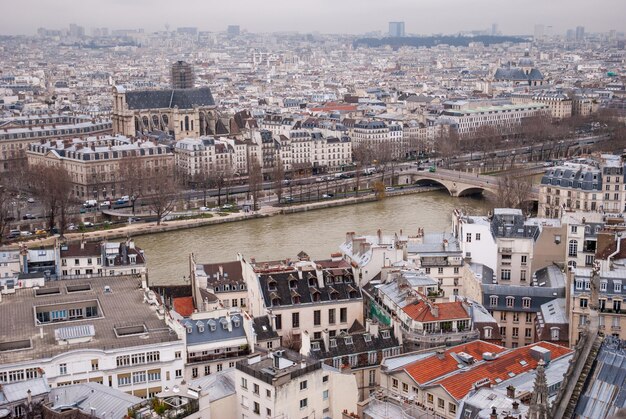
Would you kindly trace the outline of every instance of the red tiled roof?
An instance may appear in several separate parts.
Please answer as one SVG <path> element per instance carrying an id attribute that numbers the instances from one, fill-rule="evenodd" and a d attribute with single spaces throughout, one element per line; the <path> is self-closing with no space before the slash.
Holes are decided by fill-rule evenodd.
<path id="1" fill-rule="evenodd" d="M 485 352 L 500 353 L 507 350 L 504 347 L 479 340 L 475 341 L 453 347 L 446 350 L 441 360 L 436 354 L 429 357 L 415 362 L 405 367 L 404 370 L 418 383 L 422 384 L 433 380 L 458 369 L 458 361 L 449 354 L 452 352 L 464 352 L 472 356 L 477 360 L 483 360 L 482 356 Z"/>
<path id="2" fill-rule="evenodd" d="M 333 111 L 331 110 L 338 111 L 354 111 L 358 110 L 356 105 L 337 104 L 329 103 L 328 103 L 320 107 L 315 107 L 311 108 L 311 111 Z"/>
<path id="3" fill-rule="evenodd" d="M 466 311 L 461 302 L 452 302 L 434 303 L 438 308 L 439 312 L 437 317 L 434 317 L 426 302 L 420 301 L 416 304 L 410 304 L 404 307 L 402 310 L 414 320 L 420 322 L 431 322 L 444 321 L 458 319 L 469 319 L 470 315 Z"/>
<path id="4" fill-rule="evenodd" d="M 173 303 L 175 311 L 179 314 L 184 317 L 190 317 L 193 312 L 194 307 L 193 302 L 193 297 L 182 297 L 174 298 Z"/>
<path id="5" fill-rule="evenodd" d="M 503 381 L 511 378 L 510 373 L 517 375 L 537 368 L 538 360 L 531 355 L 531 348 L 539 346 L 551 351 L 551 360 L 557 359 L 571 352 L 571 349 L 548 342 L 539 342 L 534 344 L 511 350 L 503 354 L 494 360 L 485 362 L 467 370 L 461 370 L 456 374 L 451 375 L 435 382 L 434 385 L 440 385 L 446 389 L 455 399 L 459 400 L 466 396 L 472 389 L 475 383 L 484 379 L 489 379 L 493 385 L 497 377 Z M 523 360 L 527 362 L 525 366 L 519 362 Z"/>

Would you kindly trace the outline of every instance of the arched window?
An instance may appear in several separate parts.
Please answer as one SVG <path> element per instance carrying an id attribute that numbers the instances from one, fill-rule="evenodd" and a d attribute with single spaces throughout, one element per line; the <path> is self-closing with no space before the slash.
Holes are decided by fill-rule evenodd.
<path id="1" fill-rule="evenodd" d="M 140 131 L 140 127 L 139 118 L 137 117 L 134 118 L 135 122 L 135 131 Z"/>
<path id="2" fill-rule="evenodd" d="M 568 251 L 568 255 L 571 257 L 576 257 L 577 255 L 578 248 L 578 244 L 577 240 L 570 240 L 569 243 Z"/>
<path id="3" fill-rule="evenodd" d="M 147 116 L 143 116 L 142 119 L 143 127 L 141 127 L 145 130 L 149 129 L 149 118 Z"/>
<path id="4" fill-rule="evenodd" d="M 182 131 L 184 130 L 183 121 L 180 121 L 180 130 Z"/>
<path id="5" fill-rule="evenodd" d="M 160 129 L 160 126 L 159 119 L 158 115 L 154 114 L 152 117 L 153 129 Z"/>
<path id="6" fill-rule="evenodd" d="M 195 121 L 191 120 L 191 130 L 194 130 L 194 122 Z"/>
<path id="7" fill-rule="evenodd" d="M 189 131 L 189 117 L 187 116 L 185 116 L 185 131 Z"/>

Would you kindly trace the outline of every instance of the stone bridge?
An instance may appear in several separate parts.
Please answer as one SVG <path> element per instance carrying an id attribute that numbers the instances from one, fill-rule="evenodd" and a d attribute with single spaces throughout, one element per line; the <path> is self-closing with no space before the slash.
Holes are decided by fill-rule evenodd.
<path id="1" fill-rule="evenodd" d="M 431 184 L 443 186 L 449 192 L 451 196 L 458 197 L 479 194 L 486 192 L 496 194 L 499 183 L 497 177 L 438 168 L 435 171 L 411 169 L 407 171 L 400 172 L 398 176 L 398 185 L 415 184 Z M 538 186 L 533 186 L 530 198 L 535 201 L 538 200 L 539 189 Z"/>

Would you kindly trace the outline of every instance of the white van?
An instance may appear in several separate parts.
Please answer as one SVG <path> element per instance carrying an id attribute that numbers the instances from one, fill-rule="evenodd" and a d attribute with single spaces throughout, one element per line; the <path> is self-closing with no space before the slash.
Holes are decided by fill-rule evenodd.
<path id="1" fill-rule="evenodd" d="M 97 200 L 86 200 L 84 204 L 82 205 L 86 208 L 90 208 L 98 206 L 97 205 Z"/>

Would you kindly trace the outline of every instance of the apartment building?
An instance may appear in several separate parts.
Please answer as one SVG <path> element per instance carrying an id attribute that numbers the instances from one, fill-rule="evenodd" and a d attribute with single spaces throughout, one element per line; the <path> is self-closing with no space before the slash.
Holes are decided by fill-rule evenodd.
<path id="1" fill-rule="evenodd" d="M 548 169 L 541 180 L 538 215 L 548 217 L 559 218 L 565 210 L 596 211 L 604 210 L 603 181 L 602 171 L 597 167 L 588 164 L 567 162 L 563 165 Z M 610 199 L 617 192 L 607 192 Z"/>
<path id="2" fill-rule="evenodd" d="M 404 142 L 403 129 L 402 125 L 397 123 L 388 123 L 383 121 L 365 120 L 361 120 L 356 122 L 349 132 L 355 147 L 363 145 L 374 151 L 374 156 L 384 154 L 388 154 L 388 158 L 399 158 L 404 156 L 406 147 Z M 388 147 L 388 151 L 383 148 Z"/>
<path id="3" fill-rule="evenodd" d="M 245 309 L 248 305 L 248 290 L 246 281 L 243 276 L 242 271 L 242 261 L 238 260 L 234 261 L 210 264 L 197 263 L 193 252 L 190 256 L 190 275 L 192 286 L 195 305 L 200 311 L 209 311 L 204 307 L 210 302 L 217 301 L 218 304 L 225 308 L 240 308 Z"/>
<path id="4" fill-rule="evenodd" d="M 254 317 L 269 315 L 272 321 L 272 327 L 281 337 L 283 345 L 291 344 L 295 347 L 299 347 L 302 333 L 306 331 L 316 339 L 321 338 L 322 331 L 327 330 L 330 336 L 334 336 L 349 329 L 356 320 L 363 325 L 363 298 L 359 287 L 354 278 L 351 266 L 340 258 L 329 260 L 311 261 L 302 251 L 298 261 L 261 262 L 242 260 L 243 275 L 247 283 L 249 300 L 248 311 Z"/>
<path id="5" fill-rule="evenodd" d="M 626 259 L 626 241 L 617 232 L 608 230 L 599 234 L 598 239 L 598 250 L 596 254 L 596 263 L 594 267 L 578 267 L 571 271 L 568 283 L 568 302 L 570 342 L 574 345 L 578 340 L 582 331 L 586 328 L 592 317 L 589 311 L 597 309 L 598 313 L 597 318 L 599 330 L 606 335 L 612 335 L 621 339 L 626 339 L 626 309 L 624 284 L 626 279 L 626 270 L 624 266 Z M 597 289 L 594 296 L 594 282 Z"/>
<path id="6" fill-rule="evenodd" d="M 601 157 L 601 166 L 603 181 L 603 209 L 605 213 L 619 213 L 626 212 L 626 172 L 625 168 L 626 164 L 620 156 L 615 155 L 603 154 Z"/>
<path id="7" fill-rule="evenodd" d="M 46 141 L 30 144 L 26 153 L 29 166 L 44 165 L 59 165 L 67 170 L 72 181 L 72 192 L 75 197 L 81 199 L 110 199 L 125 194 L 125 179 L 121 179 L 122 167 L 127 164 L 132 166 L 136 176 L 135 182 L 146 196 L 154 192 L 164 176 L 172 176 L 174 164 L 174 155 L 168 146 L 160 145 L 148 140 L 136 140 L 119 135 L 113 136 L 92 137 L 85 139 Z"/>
<path id="8" fill-rule="evenodd" d="M 93 278 L 87 282 L 59 281 L 34 289 L 22 289 L 5 298 L 0 308 L 0 315 L 4 319 L 0 333 L 0 383 L 7 383 L 35 378 L 44 375 L 52 388 L 86 382 L 97 382 L 143 398 L 153 397 L 167 387 L 172 387 L 183 380 L 185 344 L 170 328 L 156 309 L 157 300 L 155 294 L 142 288 L 140 279 L 122 276 Z"/>
<path id="9" fill-rule="evenodd" d="M 526 286 L 519 284 L 515 285 L 497 280 L 493 277 L 483 276 L 483 297 L 482 304 L 491 314 L 497 322 L 502 344 L 507 347 L 514 348 L 526 345 L 536 341 L 536 322 L 542 306 L 559 298 L 565 298 L 565 277 L 558 267 L 553 265 L 538 271 L 533 275 L 532 282 Z M 559 336 L 557 341 L 563 340 L 563 336 Z"/>
<path id="10" fill-rule="evenodd" d="M 468 395 L 483 387 L 495 387 L 502 389 L 510 386 L 514 383 L 521 387 L 519 377 L 545 365 L 558 371 L 553 375 L 558 379 L 551 383 L 550 394 L 555 395 L 563 380 L 563 374 L 567 371 L 568 363 L 573 351 L 567 348 L 548 342 L 540 342 L 515 349 L 508 349 L 483 341 L 474 341 L 428 354 L 424 354 L 416 361 L 392 369 L 382 370 L 381 375 L 381 386 L 390 397 L 416 404 L 433 415 L 453 419 L 465 414 L 465 407 L 460 411 Z M 533 391 L 534 376 L 526 376 L 524 392 L 512 389 L 511 397 L 529 401 L 528 397 Z M 468 417 L 475 417 L 470 409 Z"/>
<path id="11" fill-rule="evenodd" d="M 515 93 L 511 95 L 511 100 L 513 104 L 541 103 L 549 105 L 550 113 L 551 118 L 561 119 L 571 117 L 573 113 L 573 99 L 562 93 L 546 91 L 538 94 L 526 93 Z"/>
<path id="12" fill-rule="evenodd" d="M 34 114 L 25 116 L 0 119 L 0 173 L 23 167 L 26 162 L 26 152 L 30 143 L 53 139 L 80 138 L 110 134 L 112 130 L 111 121 L 98 120 L 86 115 L 42 114 Z"/>
<path id="13" fill-rule="evenodd" d="M 450 101 L 444 103 L 444 109 L 441 115 L 453 123 L 453 126 L 461 137 L 467 137 L 474 133 L 480 126 L 491 126 L 504 131 L 520 125 L 525 118 L 548 116 L 550 113 L 549 105 L 540 103 L 494 105 L 482 107 L 472 107 L 469 102 L 463 101 Z"/>
<path id="14" fill-rule="evenodd" d="M 333 368 L 325 365 L 320 361 L 304 357 L 298 353 L 280 349 L 265 355 L 256 354 L 236 363 L 235 382 L 238 403 L 237 410 L 237 417 L 247 418 L 262 417 L 275 417 L 281 415 L 286 418 L 323 417 L 340 418 L 343 411 L 356 412 L 358 391 L 354 374 L 344 374 Z"/>
<path id="15" fill-rule="evenodd" d="M 244 313 L 236 309 L 218 309 L 210 312 L 194 313 L 188 317 L 183 317 L 179 313 L 170 311 L 172 318 L 170 322 L 171 327 L 176 330 L 185 342 L 186 348 L 185 370 L 184 377 L 187 382 L 202 377 L 221 372 L 228 368 L 233 368 L 238 360 L 242 359 L 251 354 L 254 349 L 250 344 L 252 327 L 250 318 Z"/>
<path id="16" fill-rule="evenodd" d="M 147 273 L 146 259 L 143 250 L 137 247 L 131 238 L 123 242 L 86 242 L 82 240 L 78 243 L 57 243 L 56 250 L 59 254 L 60 263 L 59 274 L 60 279 L 66 279 L 86 277 L 88 278 L 100 276 L 119 276 L 124 275 L 146 277 Z"/>
<path id="17" fill-rule="evenodd" d="M 312 340 L 306 330 L 302 335 L 302 346 L 300 350 L 301 354 L 321 361 L 330 366 L 345 373 L 352 373 L 356 378 L 360 401 L 364 400 L 372 394 L 380 383 L 379 378 L 380 364 L 385 357 L 399 355 L 402 351 L 401 335 L 398 339 L 393 334 L 393 330 L 387 327 L 382 327 L 377 323 L 367 318 L 365 328 L 361 327 L 348 333 L 337 335 L 331 338 L 327 331 L 323 331 L 321 339 Z"/>
<path id="18" fill-rule="evenodd" d="M 402 340 L 406 347 L 415 350 L 484 338 L 499 343 L 500 334 L 496 320 L 480 303 L 461 297 L 454 297 L 449 302 L 438 298 L 438 282 L 424 275 L 409 275 L 405 273 L 397 277 L 372 281 L 363 288 L 366 308 L 370 318 L 378 320 L 382 324 L 393 327 L 397 337 L 402 333 Z"/>

